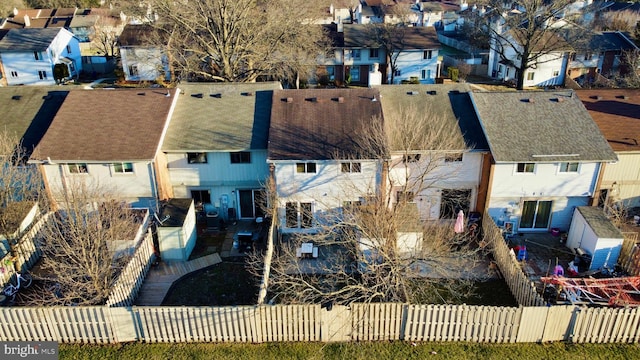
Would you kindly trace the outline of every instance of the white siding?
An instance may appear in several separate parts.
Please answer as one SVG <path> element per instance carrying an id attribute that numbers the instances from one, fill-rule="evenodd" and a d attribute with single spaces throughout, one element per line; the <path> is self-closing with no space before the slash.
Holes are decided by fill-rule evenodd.
<path id="1" fill-rule="evenodd" d="M 467 189 L 471 190 L 470 208 L 475 209 L 478 189 L 480 182 L 483 153 L 465 152 L 461 162 L 445 162 L 441 160 L 439 165 L 429 170 L 425 170 L 428 163 L 428 156 L 424 153 L 420 161 L 408 164 L 410 179 L 427 174 L 424 183 L 417 185 L 421 188 L 416 189 L 416 201 L 422 220 L 432 220 L 440 218 L 441 196 L 441 189 Z M 392 165 L 389 171 L 389 180 L 392 186 L 405 186 L 407 177 L 406 168 L 400 155 L 392 156 Z M 418 180 L 412 179 L 410 183 L 416 184 Z"/>
<path id="2" fill-rule="evenodd" d="M 592 262 L 588 270 L 596 270 L 604 267 L 613 268 L 617 262 L 623 242 L 622 238 L 617 239 L 609 238 L 598 238 L 593 229 L 587 223 L 582 215 L 577 211 L 575 211 L 568 236 L 567 245 L 570 249 L 581 248 L 587 251 L 592 257 Z"/>
<path id="3" fill-rule="evenodd" d="M 122 47 L 121 51 L 122 67 L 127 81 L 153 81 L 162 77 L 166 80 L 170 80 L 170 73 L 166 56 L 160 49 L 137 47 Z M 136 67 L 137 71 L 132 73 L 132 67 Z"/>
<path id="4" fill-rule="evenodd" d="M 316 173 L 296 173 L 296 161 L 284 162 L 275 162 L 275 173 L 279 203 L 279 207 L 282 224 L 286 224 L 284 211 L 286 202 L 311 202 L 313 207 L 314 219 L 321 221 L 325 214 L 341 209 L 343 201 L 357 201 L 366 196 L 375 194 L 379 183 L 380 165 L 374 161 L 361 161 L 361 173 L 342 173 L 340 161 L 316 161 Z M 283 225 L 283 232 L 292 230 Z"/>
<path id="5" fill-rule="evenodd" d="M 46 175 L 46 179 L 54 194 L 54 198 L 58 200 L 62 200 L 63 180 L 67 185 L 68 189 L 72 190 L 78 183 L 90 186 L 98 187 L 101 191 L 110 192 L 137 206 L 142 206 L 146 207 L 155 205 L 152 200 L 155 198 L 155 188 L 152 168 L 150 163 L 139 162 L 133 164 L 134 172 L 125 174 L 115 173 L 111 164 L 107 163 L 93 164 L 87 164 L 88 173 L 82 174 L 74 174 L 70 173 L 66 164 L 47 165 L 43 165 Z"/>
<path id="6" fill-rule="evenodd" d="M 437 76 L 438 62 L 438 48 L 434 49 L 414 50 L 404 50 L 399 54 L 396 62 L 396 66 L 400 72 L 400 76 L 394 76 L 394 84 L 399 84 L 403 80 L 410 80 L 411 77 L 417 77 L 421 84 L 433 84 Z M 423 59 L 424 50 L 431 50 L 431 59 Z M 422 72 L 424 69 L 426 76 L 425 80 L 422 77 Z M 389 70 L 389 81 L 391 73 Z"/>
<path id="7" fill-rule="evenodd" d="M 534 173 L 516 173 L 516 163 L 509 164 L 495 164 L 488 205 L 488 213 L 499 225 L 506 221 L 516 221 L 516 230 L 519 230 L 520 214 L 524 201 L 552 201 L 551 215 L 549 228 L 558 228 L 564 231 L 569 229 L 572 214 L 574 207 L 588 205 L 594 190 L 599 163 L 580 163 L 578 173 L 559 173 L 559 163 L 536 163 Z M 548 229 L 540 229 L 541 232 Z"/>

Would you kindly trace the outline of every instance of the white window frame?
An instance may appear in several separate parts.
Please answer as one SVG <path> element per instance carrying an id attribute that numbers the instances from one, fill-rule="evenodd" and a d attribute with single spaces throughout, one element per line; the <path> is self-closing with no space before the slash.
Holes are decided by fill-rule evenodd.
<path id="1" fill-rule="evenodd" d="M 311 229 L 315 227 L 316 221 L 314 215 L 314 211 L 315 205 L 313 201 L 287 201 L 285 204 L 285 217 L 284 222 L 285 228 L 292 229 Z M 294 225 L 289 223 L 288 219 L 289 219 L 287 212 L 290 206 L 294 204 L 296 213 L 296 222 L 295 226 L 288 226 L 290 225 Z M 311 207 L 309 212 L 310 218 L 310 223 L 307 227 L 303 223 L 304 217 L 304 213 L 302 207 L 307 204 Z"/>
<path id="2" fill-rule="evenodd" d="M 135 170 L 134 169 L 134 164 L 130 162 L 119 162 L 117 163 L 112 163 L 111 166 L 113 174 L 120 175 L 130 175 L 134 174 Z M 120 169 L 117 168 L 119 167 Z"/>
<path id="3" fill-rule="evenodd" d="M 424 50 L 423 53 L 423 59 L 426 60 L 431 60 L 433 57 L 433 50 Z"/>
<path id="4" fill-rule="evenodd" d="M 88 164 L 86 163 L 68 163 L 66 167 L 68 174 L 75 175 L 85 175 L 89 173 L 88 170 Z"/>
<path id="5" fill-rule="evenodd" d="M 362 171 L 362 164 L 359 162 L 342 162 L 340 163 L 341 173 L 361 173 Z"/>
<path id="6" fill-rule="evenodd" d="M 516 163 L 514 167 L 514 173 L 519 174 L 535 174 L 536 168 L 536 164 L 531 162 L 519 162 L 521 163 Z M 519 168 L 520 164 L 523 164 L 523 171 L 520 171 Z M 529 165 L 532 166 L 531 171 L 527 171 Z"/>
<path id="7" fill-rule="evenodd" d="M 240 151 L 236 152 L 230 152 L 230 163 L 233 164 L 250 164 L 251 162 L 251 152 L 247 151 Z"/>
<path id="8" fill-rule="evenodd" d="M 297 162 L 296 165 L 296 173 L 299 174 L 313 174 L 317 173 L 317 164 L 314 162 Z"/>
<path id="9" fill-rule="evenodd" d="M 206 152 L 190 152 L 186 154 L 188 164 L 206 164 L 208 163 L 208 159 L 207 154 Z"/>
<path id="10" fill-rule="evenodd" d="M 47 72 L 42 70 L 39 70 L 38 73 L 39 79 L 42 80 L 47 80 Z"/>
<path id="11" fill-rule="evenodd" d="M 580 169 L 580 165 L 579 162 L 560 162 L 558 165 L 558 173 L 563 174 L 570 174 L 579 173 Z M 575 165 L 575 170 L 572 170 L 572 166 L 573 168 Z"/>
<path id="12" fill-rule="evenodd" d="M 534 81 L 535 73 L 536 72 L 527 72 L 527 81 Z"/>
<path id="13" fill-rule="evenodd" d="M 372 59 L 378 59 L 379 57 L 379 49 L 377 48 L 371 48 L 373 49 L 369 49 L 369 58 Z"/>

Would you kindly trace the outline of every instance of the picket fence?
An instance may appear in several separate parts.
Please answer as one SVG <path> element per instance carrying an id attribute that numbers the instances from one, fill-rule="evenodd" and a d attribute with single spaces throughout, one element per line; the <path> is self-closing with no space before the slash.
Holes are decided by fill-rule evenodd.
<path id="1" fill-rule="evenodd" d="M 329 309 L 314 305 L 291 305 L 224 307 L 79 307 L 0 308 L 0 341 L 55 341 L 65 343 L 117 343 L 128 342 L 163 343 L 194 342 L 244 343 L 287 342 L 383 341 L 398 340 L 418 342 L 427 341 L 460 341 L 490 343 L 509 343 L 566 341 L 577 343 L 637 343 L 640 339 L 640 308 L 593 308 L 570 306 L 538 307 L 499 307 L 452 305 L 353 304 L 349 307 L 335 305 Z"/>
<path id="2" fill-rule="evenodd" d="M 543 306 L 545 302 L 538 292 L 534 284 L 523 271 L 521 266 L 515 257 L 511 253 L 502 235 L 501 229 L 496 225 L 492 218 L 487 216 L 483 218 L 482 222 L 483 240 L 487 243 L 504 278 L 518 304 L 522 306 Z"/>

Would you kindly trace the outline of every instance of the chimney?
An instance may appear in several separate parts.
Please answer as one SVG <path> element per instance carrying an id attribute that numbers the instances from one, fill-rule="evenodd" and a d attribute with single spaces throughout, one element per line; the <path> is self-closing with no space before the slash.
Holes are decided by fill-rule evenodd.
<path id="1" fill-rule="evenodd" d="M 31 26 L 30 21 L 30 19 L 28 15 L 24 15 L 24 23 L 25 27 L 29 27 Z"/>
<path id="2" fill-rule="evenodd" d="M 287 103 L 293 103 L 293 99 L 292 97 L 288 97 L 285 99 Z"/>
<path id="3" fill-rule="evenodd" d="M 337 31 L 338 33 L 342 33 L 344 31 L 343 26 L 342 20 L 340 16 L 337 19 Z"/>
<path id="4" fill-rule="evenodd" d="M 14 7 L 13 11 L 13 15 L 16 16 L 18 15 L 19 11 L 18 9 Z"/>
<path id="5" fill-rule="evenodd" d="M 338 97 L 338 103 L 344 103 L 344 97 Z"/>

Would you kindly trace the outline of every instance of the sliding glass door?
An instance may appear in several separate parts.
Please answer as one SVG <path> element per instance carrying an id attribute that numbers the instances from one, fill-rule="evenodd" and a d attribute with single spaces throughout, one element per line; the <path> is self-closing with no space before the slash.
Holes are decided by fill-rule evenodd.
<path id="1" fill-rule="evenodd" d="M 520 223 L 519 230 L 539 230 L 548 229 L 552 206 L 552 201 L 533 200 L 535 201 L 524 201 Z"/>

